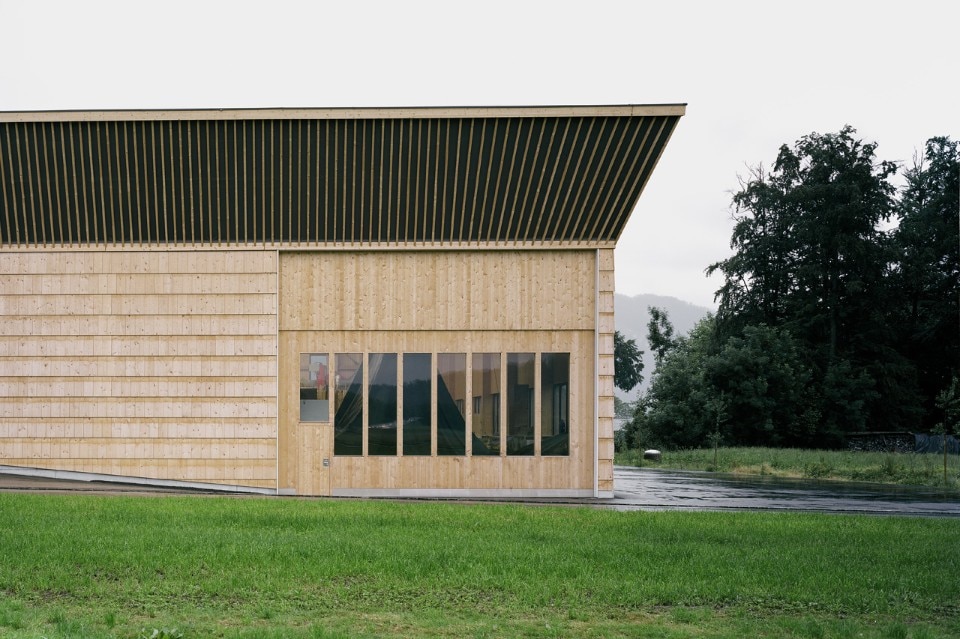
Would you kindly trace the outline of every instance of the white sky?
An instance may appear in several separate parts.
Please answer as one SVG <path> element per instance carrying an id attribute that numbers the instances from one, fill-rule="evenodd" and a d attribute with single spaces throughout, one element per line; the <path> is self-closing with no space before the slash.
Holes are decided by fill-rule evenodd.
<path id="1" fill-rule="evenodd" d="M 865 139 L 879 142 L 879 158 L 906 162 L 932 135 L 960 136 L 960 4 L 950 0 L 790 2 L 757 1 L 697 2 L 448 1 L 336 2 L 165 0 L 161 2 L 0 0 L 0 110 L 253 107 L 447 106 L 688 103 L 688 108 L 622 237 L 616 254 L 617 292 L 666 294 L 711 307 L 719 281 L 704 277 L 705 266 L 729 255 L 730 197 L 749 165 L 771 164 L 779 147 L 813 131 L 833 133 L 849 122 Z"/>

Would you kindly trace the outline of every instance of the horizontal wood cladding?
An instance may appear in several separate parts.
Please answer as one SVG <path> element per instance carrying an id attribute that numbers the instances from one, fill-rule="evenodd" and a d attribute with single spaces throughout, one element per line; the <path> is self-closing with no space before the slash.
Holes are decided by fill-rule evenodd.
<path id="1" fill-rule="evenodd" d="M 181 397 L 173 391 L 167 397 L 126 397 L 108 401 L 95 397 L 72 398 L 66 397 L 1 397 L 6 413 L 21 417 L 121 418 L 138 417 L 142 418 L 199 417 L 212 419 L 242 417 L 276 417 L 276 403 L 274 397 Z"/>
<path id="2" fill-rule="evenodd" d="M 598 325 L 597 338 L 597 378 L 598 382 L 597 399 L 597 440 L 598 444 L 597 459 L 597 491 L 600 496 L 613 496 L 613 484 L 614 434 L 613 428 L 614 410 L 614 330 L 614 250 L 604 249 L 598 252 L 598 269 L 597 276 L 599 291 Z"/>
<path id="3" fill-rule="evenodd" d="M 273 394 L 275 382 L 271 376 L 257 377 L 147 377 L 125 376 L 103 377 L 81 377 L 65 380 L 63 376 L 37 378 L 10 378 L 0 381 L 0 396 L 9 396 L 61 398 L 71 397 L 82 398 L 152 398 L 211 396 L 221 398 L 231 397 L 268 396 Z"/>
<path id="4" fill-rule="evenodd" d="M 142 119 L 106 114 L 96 118 L 0 118 L 0 246 L 182 246 L 301 245 L 393 243 L 616 242 L 681 115 L 682 109 L 629 109 L 555 112 L 533 109 L 499 116 L 495 110 L 464 117 L 424 111 L 403 117 L 331 117 L 217 118 L 215 112 L 198 119 Z"/>
<path id="5" fill-rule="evenodd" d="M 234 438 L 229 440 L 212 438 L 168 439 L 154 437 L 142 438 L 125 438 L 121 441 L 114 437 L 98 438 L 50 438 L 40 441 L 33 437 L 11 438 L 4 444 L 13 451 L 15 458 L 85 460 L 94 460 L 109 455 L 122 459 L 152 458 L 161 459 L 228 459 L 238 461 L 268 459 L 276 452 L 271 440 Z"/>
<path id="6" fill-rule="evenodd" d="M 191 295 L 149 294 L 145 295 L 108 293 L 100 295 L 86 293 L 82 294 L 60 293 L 54 297 L 42 297 L 31 293 L 26 295 L 0 295 L 0 313 L 7 315 L 212 315 L 268 315 L 277 311 L 273 307 L 274 298 L 260 293 L 245 295 L 236 293 L 224 295 L 218 293 Z"/>
<path id="7" fill-rule="evenodd" d="M 211 331 L 211 335 L 197 335 L 204 327 L 204 322 L 169 321 L 165 318 L 156 318 L 152 326 L 144 321 L 133 323 L 104 320 L 80 322 L 54 318 L 36 318 L 28 321 L 23 318 L 5 318 L 0 325 L 0 352 L 21 357 L 49 356 L 68 357 L 107 357 L 118 362 L 131 357 L 159 367 L 172 365 L 172 358 L 198 357 L 202 358 L 244 356 L 249 358 L 276 357 L 276 336 L 268 331 L 277 324 L 275 318 L 265 318 L 252 321 L 240 319 L 226 323 L 210 321 L 206 325 Z M 141 358 L 153 356 L 164 358 L 152 364 Z M 24 336 L 42 336 L 43 340 L 23 340 Z M 217 329 L 224 325 L 239 332 L 233 333 Z M 78 335 L 86 338 L 78 341 Z"/>
<path id="8" fill-rule="evenodd" d="M 243 417 L 225 418 L 213 423 L 203 418 L 178 417 L 172 418 L 150 416 L 142 418 L 77 420 L 70 418 L 53 418 L 49 417 L 8 419 L 0 422 L 0 437 L 8 438 L 61 439 L 92 438 L 113 438 L 117 439 L 144 438 L 177 440 L 203 438 L 220 439 L 247 439 L 266 440 L 276 436 L 276 423 L 274 418 L 249 418 Z"/>
<path id="9" fill-rule="evenodd" d="M 110 349 L 105 349 L 101 357 L 68 355 L 51 356 L 40 359 L 33 357 L 0 357 L 0 383 L 12 381 L 20 377 L 32 377 L 36 381 L 48 377 L 60 378 L 67 377 L 101 378 L 105 381 L 115 382 L 125 378 L 133 377 L 142 379 L 160 377 L 165 379 L 182 378 L 206 378 L 219 383 L 237 381 L 235 356 L 178 356 L 173 358 L 153 359 L 112 353 Z M 250 356 L 245 358 L 244 372 L 250 379 L 276 376 L 276 359 L 272 356 Z"/>
<path id="10" fill-rule="evenodd" d="M 0 412 L 0 463 L 14 466 L 275 488 L 276 459 L 277 301 L 277 252 L 174 251 L 113 253 L 77 251 L 0 254 Z"/>
<path id="11" fill-rule="evenodd" d="M 280 424 L 279 443 L 279 489 L 294 489 L 299 494 L 325 494 L 342 489 L 359 490 L 421 489 L 493 490 L 500 489 L 546 490 L 592 490 L 594 486 L 594 378 L 593 369 L 595 336 L 592 330 L 566 331 L 284 331 L 280 333 L 280 358 L 283 363 L 279 377 Z M 299 353 L 460 353 L 561 352 L 570 353 L 570 455 L 565 457 L 407 456 L 346 457 L 333 455 L 333 426 L 329 424 L 299 423 Z M 329 466 L 323 467 L 323 458 L 329 459 Z"/>
<path id="12" fill-rule="evenodd" d="M 112 252 L 89 250 L 42 253 L 42 257 L 35 253 L 0 253 L 0 274 L 4 275 L 4 281 L 34 274 L 53 274 L 59 276 L 113 277 L 117 281 L 144 273 L 154 280 L 161 274 L 164 282 L 175 280 L 171 277 L 185 274 L 196 276 L 221 276 L 225 274 L 276 274 L 276 255 L 274 251 L 221 251 L 187 250 L 143 251 L 131 250 Z M 125 292 L 143 293 L 142 282 L 131 282 Z M 219 280 L 203 277 L 203 281 L 212 283 Z"/>
<path id="13" fill-rule="evenodd" d="M 139 295 L 177 295 L 181 296 L 198 295 L 214 295 L 225 296 L 248 293 L 252 290 L 270 289 L 275 273 L 239 274 L 208 274 L 185 273 L 168 274 L 163 280 L 158 280 L 154 275 L 142 273 L 118 274 L 85 274 L 39 274 L 6 275 L 7 283 L 21 295 L 44 295 L 69 293 L 79 295 L 112 295 L 122 291 L 137 291 Z"/>
<path id="14" fill-rule="evenodd" d="M 137 314 L 133 315 L 38 315 L 6 316 L 0 331 L 0 336 L 109 336 L 155 338 L 154 340 L 144 339 L 146 343 L 160 341 L 165 337 L 175 336 L 200 340 L 209 335 L 235 339 L 222 344 L 224 352 L 233 352 L 238 348 L 258 349 L 257 338 L 275 333 L 276 315 L 182 315 L 178 314 L 160 315 Z M 158 346 L 167 350 L 178 349 L 176 345 Z"/>
<path id="15" fill-rule="evenodd" d="M 593 330 L 595 322 L 595 251 L 467 251 L 462 252 L 284 253 L 281 260 L 280 330 L 312 330 L 335 327 L 345 330 L 521 330 L 533 328 L 544 330 Z"/>
<path id="16" fill-rule="evenodd" d="M 183 315 L 196 316 L 217 315 L 221 316 L 248 315 L 269 315 L 274 310 L 275 296 L 271 294 L 231 294 L 227 295 L 213 294 L 72 294 L 67 287 L 57 295 L 39 296 L 34 294 L 0 295 L 0 313 L 6 316 L 64 315 L 77 316 L 85 315 L 132 316 Z"/>

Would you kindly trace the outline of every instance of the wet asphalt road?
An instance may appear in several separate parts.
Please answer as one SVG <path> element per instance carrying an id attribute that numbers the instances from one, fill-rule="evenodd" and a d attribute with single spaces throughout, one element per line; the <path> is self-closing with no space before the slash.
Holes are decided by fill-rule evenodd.
<path id="1" fill-rule="evenodd" d="M 546 505 L 586 506 L 622 510 L 784 511 L 909 516 L 960 517 L 960 500 L 956 496 L 948 497 L 934 489 L 884 486 L 875 484 L 765 478 L 686 471 L 668 471 L 617 466 L 615 470 L 615 499 L 550 498 L 469 500 L 475 502 L 503 502 Z M 224 494 L 212 492 L 105 482 L 89 482 L 0 474 L 0 492 L 98 493 L 159 496 L 166 494 Z"/>
<path id="2" fill-rule="evenodd" d="M 615 498 L 609 506 L 624 510 L 708 510 L 731 511 L 741 510 L 790 511 L 918 516 L 960 517 L 960 500 L 955 496 L 945 497 L 941 491 L 926 488 L 885 486 L 876 484 L 749 477 L 724 474 L 615 467 Z"/>

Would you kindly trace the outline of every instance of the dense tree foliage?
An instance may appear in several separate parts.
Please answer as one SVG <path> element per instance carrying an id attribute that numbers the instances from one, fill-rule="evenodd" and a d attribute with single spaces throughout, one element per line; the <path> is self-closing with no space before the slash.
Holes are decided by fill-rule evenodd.
<path id="1" fill-rule="evenodd" d="M 939 136 L 928 141 L 924 153 L 905 173 L 906 185 L 899 203 L 900 223 L 894 235 L 895 243 L 899 250 L 895 282 L 900 295 L 899 306 L 902 315 L 895 319 L 903 334 L 905 355 L 917 366 L 918 382 L 926 413 L 930 411 L 936 395 L 948 386 L 957 369 L 960 344 L 960 236 L 960 144 Z"/>
<path id="2" fill-rule="evenodd" d="M 619 331 L 615 331 L 614 338 L 614 385 L 624 391 L 629 391 L 641 383 L 643 378 L 642 373 L 644 365 L 642 359 L 643 352 L 638 348 L 634 339 L 626 339 Z"/>
<path id="3" fill-rule="evenodd" d="M 651 306 L 647 308 L 651 318 L 648 323 L 648 343 L 654 355 L 656 367 L 660 365 L 666 355 L 678 345 L 678 339 L 674 337 L 674 329 L 666 310 Z"/>
<path id="4" fill-rule="evenodd" d="M 792 146 L 782 145 L 771 170 L 756 168 L 733 197 L 735 225 L 731 240 L 732 256 L 707 268 L 724 276 L 717 315 L 706 319 L 686 338 L 675 338 L 667 316 L 651 313 L 649 341 L 658 361 L 650 390 L 640 401 L 628 438 L 662 446 L 701 446 L 716 431 L 729 444 L 830 447 L 841 445 L 850 431 L 930 429 L 936 420 L 934 401 L 957 372 L 960 353 L 960 148 L 946 137 L 928 140 L 923 154 L 904 173 L 905 185 L 899 192 L 892 182 L 898 167 L 875 159 L 876 145 L 857 139 L 855 130 L 848 126 L 834 134 L 808 134 Z"/>

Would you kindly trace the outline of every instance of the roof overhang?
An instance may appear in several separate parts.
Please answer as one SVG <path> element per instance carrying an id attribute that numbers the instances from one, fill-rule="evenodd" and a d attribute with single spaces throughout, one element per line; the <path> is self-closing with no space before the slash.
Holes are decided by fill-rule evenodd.
<path id="1" fill-rule="evenodd" d="M 155 111 L 64 111 L 0 113 L 0 247 L 52 246 L 275 245 L 298 247 L 371 246 L 417 243 L 440 247 L 507 244 L 529 246 L 609 246 L 615 243 L 686 106 L 680 104 L 601 106 L 173 110 Z"/>

